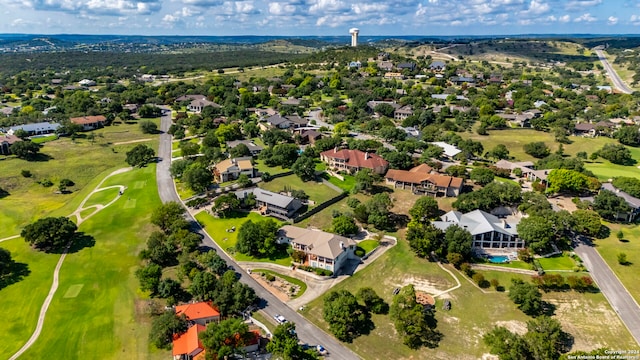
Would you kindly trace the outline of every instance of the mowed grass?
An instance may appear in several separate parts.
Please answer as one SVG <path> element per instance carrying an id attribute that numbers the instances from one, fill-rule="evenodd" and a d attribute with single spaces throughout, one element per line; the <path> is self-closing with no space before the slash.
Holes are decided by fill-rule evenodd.
<path id="1" fill-rule="evenodd" d="M 201 212 L 195 215 L 198 222 L 202 225 L 204 229 L 219 246 L 226 251 L 238 261 L 246 261 L 271 262 L 282 265 L 287 266 L 291 265 L 291 258 L 285 253 L 280 254 L 272 258 L 255 258 L 251 256 L 239 253 L 234 251 L 237 242 L 238 232 L 242 224 L 250 220 L 256 222 L 268 219 L 254 212 L 246 213 L 237 212 L 231 214 L 224 218 L 216 218 L 205 212 Z M 277 222 L 280 227 L 283 223 L 273 218 L 268 218 Z M 235 231 L 229 232 L 233 227 L 235 227 Z"/>
<path id="2" fill-rule="evenodd" d="M 84 205 L 85 208 L 94 205 L 105 205 L 117 198 L 120 190 L 119 188 L 110 188 L 101 190 L 91 195 Z"/>
<path id="3" fill-rule="evenodd" d="M 378 247 L 379 243 L 378 241 L 369 239 L 371 240 L 365 240 L 358 242 L 357 246 L 361 248 L 365 251 L 365 255 L 366 254 L 372 251 L 377 247 Z"/>
<path id="4" fill-rule="evenodd" d="M 264 161 L 260 160 L 255 160 L 254 163 L 254 167 L 261 173 L 269 173 L 270 175 L 274 175 L 286 172 L 291 171 L 290 169 L 285 169 L 280 166 L 270 167 L 264 164 Z"/>
<path id="5" fill-rule="evenodd" d="M 640 227 L 637 225 L 625 225 L 621 224 L 605 223 L 610 230 L 610 236 L 605 239 L 598 239 L 594 241 L 597 250 L 636 301 L 640 303 L 640 283 L 638 280 L 638 275 L 640 267 Z M 625 253 L 628 261 L 631 265 L 622 265 L 618 263 L 617 259 L 618 253 Z M 624 236 L 623 241 L 619 241 L 616 236 L 619 230 L 622 230 Z"/>
<path id="6" fill-rule="evenodd" d="M 322 176 L 328 181 L 332 184 L 337 186 L 343 190 L 349 192 L 354 188 L 356 181 L 355 182 L 355 177 L 350 175 L 340 175 L 344 177 L 344 181 L 339 179 L 336 177 L 328 175 L 329 174 L 324 173 Z"/>
<path id="7" fill-rule="evenodd" d="M 105 359 L 127 358 L 158 359 L 170 356 L 166 351 L 152 350 L 147 340 L 150 327 L 149 319 L 141 313 L 142 307 L 137 306 L 138 286 L 134 273 L 139 264 L 138 253 L 143 247 L 152 227 L 149 223 L 150 210 L 160 205 L 155 182 L 150 180 L 145 187 L 135 189 L 133 183 L 154 178 L 155 164 L 146 168 L 138 169 L 112 177 L 107 181 L 128 186 L 127 196 L 136 200 L 137 207 L 127 208 L 122 198 L 81 224 L 80 230 L 94 237 L 96 244 L 68 255 L 60 273 L 60 283 L 58 291 L 51 304 L 40 339 L 20 358 L 29 359 L 41 359 L 43 353 L 52 358 L 79 358 L 91 353 Z M 71 288 L 75 293 L 80 286 L 80 290 L 75 297 L 64 297 Z"/>
<path id="8" fill-rule="evenodd" d="M 5 330 L 0 335 L 0 358 L 7 359 L 25 343 L 35 329 L 40 307 L 47 295 L 53 279 L 52 275 L 60 254 L 48 254 L 32 249 L 21 237 L 11 240 L 1 242 L 0 247 L 10 251 L 14 261 L 28 265 L 29 274 L 21 281 L 0 289 L 0 303 L 5 323 Z"/>
<path id="9" fill-rule="evenodd" d="M 0 158 L 0 187 L 11 194 L 0 200 L 0 238 L 17 234 L 23 226 L 47 215 L 66 216 L 76 208 L 68 208 L 66 205 L 75 201 L 87 186 L 95 187 L 93 180 L 100 180 L 114 169 L 128 166 L 125 161 L 125 153 L 137 144 L 112 145 L 119 141 L 129 141 L 144 138 L 154 139 L 143 144 L 157 149 L 157 135 L 142 134 L 137 125 L 118 125 L 108 127 L 95 131 L 97 135 L 93 143 L 83 137 L 73 141 L 69 138 L 62 138 L 44 144 L 40 152 L 49 157 L 47 161 L 27 161 L 11 157 Z M 70 194 L 55 194 L 58 183 L 63 178 L 71 179 L 75 183 Z M 55 186 L 45 188 L 36 182 L 46 179 L 51 180 Z M 25 179 L 21 174 L 21 170 L 29 170 L 34 176 Z"/>
<path id="10" fill-rule="evenodd" d="M 572 270 L 576 267 L 576 263 L 571 257 L 564 255 L 560 256 L 556 256 L 547 258 L 539 258 L 538 260 L 540 264 L 545 271 L 562 270 Z"/>
<path id="11" fill-rule="evenodd" d="M 316 201 L 316 205 L 329 200 L 334 197 L 340 195 L 336 191 L 320 182 L 312 181 L 303 182 L 298 176 L 294 175 L 284 176 L 285 177 L 276 178 L 268 182 L 263 182 L 259 184 L 260 187 L 266 190 L 274 192 L 280 192 L 286 187 L 287 187 L 293 190 L 303 190 L 308 195 L 310 200 Z"/>

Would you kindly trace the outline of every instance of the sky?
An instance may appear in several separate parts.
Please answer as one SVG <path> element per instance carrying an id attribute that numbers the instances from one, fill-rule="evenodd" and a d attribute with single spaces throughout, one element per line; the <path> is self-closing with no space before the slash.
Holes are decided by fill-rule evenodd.
<path id="1" fill-rule="evenodd" d="M 236 1 L 214 0 L 0 0 L 0 33 L 62 34 L 171 35 L 203 35 L 218 36 L 241 35 L 298 36 L 347 35 L 351 27 L 359 28 L 361 35 L 381 36 L 406 35 L 489 35 L 594 33 L 599 34 L 640 34 L 640 0 L 373 0 L 284 0 L 270 1 L 248 0 Z"/>

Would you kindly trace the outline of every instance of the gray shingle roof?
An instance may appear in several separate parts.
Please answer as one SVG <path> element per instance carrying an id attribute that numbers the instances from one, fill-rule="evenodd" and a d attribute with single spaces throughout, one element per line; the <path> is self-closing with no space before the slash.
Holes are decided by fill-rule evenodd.
<path id="1" fill-rule="evenodd" d="M 481 210 L 475 210 L 465 214 L 455 211 L 451 211 L 441 217 L 442 221 L 434 221 L 432 225 L 444 231 L 451 225 L 457 225 L 460 227 L 464 228 L 473 235 L 477 235 L 494 231 L 507 235 L 517 235 L 517 224 L 509 223 Z"/>
<path id="2" fill-rule="evenodd" d="M 602 185 L 602 189 L 610 191 L 626 201 L 628 205 L 635 209 L 640 208 L 640 199 L 636 198 L 625 192 L 619 189 L 618 189 L 610 183 L 603 183 Z"/>

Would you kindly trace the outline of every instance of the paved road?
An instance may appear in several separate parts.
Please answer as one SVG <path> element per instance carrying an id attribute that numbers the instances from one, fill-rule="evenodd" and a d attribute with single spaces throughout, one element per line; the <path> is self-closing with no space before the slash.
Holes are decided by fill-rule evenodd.
<path id="1" fill-rule="evenodd" d="M 588 240 L 583 239 L 574 250 L 578 254 L 591 274 L 596 283 L 611 305 L 628 329 L 638 344 L 640 344 L 640 308 L 636 302 L 597 251 Z M 606 326 L 606 324 L 601 325 Z"/>
<path id="2" fill-rule="evenodd" d="M 282 302 L 242 270 L 203 230 L 200 226 L 196 224 L 198 233 L 202 235 L 204 244 L 216 250 L 219 255 L 241 275 L 240 281 L 252 287 L 260 298 L 264 299 L 265 304 L 263 309 L 271 318 L 278 313 L 296 324 L 296 331 L 301 341 L 314 345 L 321 344 L 328 350 L 330 358 L 349 360 L 354 359 L 360 359 L 357 355 L 320 329 L 308 321 L 295 311 Z M 169 172 L 171 153 L 171 136 L 166 133 L 171 124 L 171 116 L 169 110 L 162 116 L 160 129 L 164 132 L 161 136 L 158 154 L 159 160 L 157 168 L 157 184 L 160 197 L 163 202 L 175 201 L 180 202 Z M 198 224 L 191 215 L 187 214 L 188 219 Z"/>
<path id="3" fill-rule="evenodd" d="M 611 79 L 616 89 L 626 94 L 630 94 L 634 91 L 628 87 L 622 80 L 618 75 L 614 68 L 610 64 L 607 59 L 602 50 L 596 50 L 596 54 L 606 70 L 608 75 Z"/>

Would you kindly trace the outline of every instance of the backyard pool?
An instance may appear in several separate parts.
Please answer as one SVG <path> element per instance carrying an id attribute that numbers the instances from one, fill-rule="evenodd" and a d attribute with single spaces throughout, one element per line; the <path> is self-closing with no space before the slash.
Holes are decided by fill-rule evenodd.
<path id="1" fill-rule="evenodd" d="M 509 257 L 507 256 L 489 256 L 488 259 L 489 262 L 494 263 L 505 263 L 509 261 Z"/>

